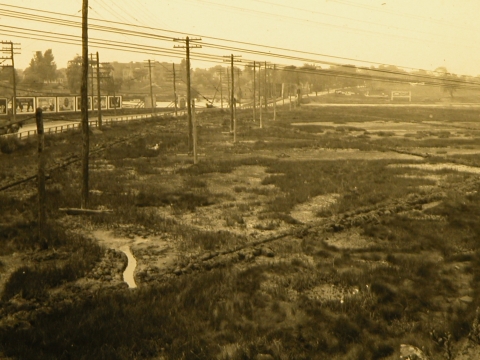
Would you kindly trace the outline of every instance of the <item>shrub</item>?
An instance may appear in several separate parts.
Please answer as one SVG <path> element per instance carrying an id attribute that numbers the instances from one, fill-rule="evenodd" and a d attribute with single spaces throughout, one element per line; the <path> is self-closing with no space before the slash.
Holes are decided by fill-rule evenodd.
<path id="1" fill-rule="evenodd" d="M 4 153 L 5 154 L 11 154 L 17 150 L 22 146 L 21 140 L 20 140 L 15 136 L 2 137 L 4 136 L 0 137 L 0 152 Z"/>

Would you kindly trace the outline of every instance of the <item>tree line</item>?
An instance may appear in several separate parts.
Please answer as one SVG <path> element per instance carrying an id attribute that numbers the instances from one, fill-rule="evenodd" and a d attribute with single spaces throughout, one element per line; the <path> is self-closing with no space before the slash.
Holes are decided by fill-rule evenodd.
<path id="1" fill-rule="evenodd" d="M 268 97 L 278 96 L 283 89 L 284 95 L 295 94 L 298 88 L 306 88 L 313 92 L 326 91 L 335 88 L 350 88 L 362 86 L 372 89 L 384 82 L 438 85 L 451 96 L 465 83 L 480 82 L 480 77 L 459 76 L 450 72 L 444 67 L 439 67 L 433 73 L 425 70 L 410 71 L 391 65 L 383 65 L 367 67 L 359 67 L 352 65 L 333 65 L 323 68 L 310 63 L 299 66 L 278 66 L 274 71 L 273 66 L 260 63 L 260 71 L 257 64 L 255 74 L 257 92 Z M 18 69 L 15 76 L 20 88 L 41 91 L 49 84 L 57 83 L 57 88 L 65 93 L 76 94 L 80 92 L 82 58 L 78 55 L 69 61 L 66 69 L 57 69 L 52 49 L 37 51 L 20 77 Z M 144 63 L 138 62 L 122 63 L 100 63 L 100 85 L 103 93 L 114 94 L 148 94 L 150 90 L 149 70 Z M 231 82 L 230 69 L 225 66 L 219 65 L 209 68 L 197 68 L 191 71 L 193 97 L 205 96 L 219 98 L 222 92 L 225 99 Z M 173 86 L 173 63 L 155 62 L 152 70 L 153 92 L 160 96 L 170 96 Z M 239 100 L 252 98 L 253 85 L 253 68 L 250 63 L 249 66 L 238 66 L 234 67 L 235 85 L 235 96 Z M 186 88 L 185 59 L 175 65 L 175 78 L 177 85 L 177 93 L 182 94 Z M 0 82 L 4 84 L 0 89 L 7 96 L 10 92 L 6 84 L 12 84 L 12 69 L 3 68 L 0 72 Z M 96 88 L 96 63 L 94 60 L 89 66 L 89 80 Z"/>

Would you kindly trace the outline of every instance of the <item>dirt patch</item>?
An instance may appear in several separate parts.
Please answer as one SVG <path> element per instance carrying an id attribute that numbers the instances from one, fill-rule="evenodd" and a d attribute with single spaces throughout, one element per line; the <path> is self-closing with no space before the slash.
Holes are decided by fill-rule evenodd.
<path id="1" fill-rule="evenodd" d="M 341 196 L 338 194 L 327 194 L 318 196 L 311 199 L 307 202 L 302 204 L 297 205 L 290 213 L 293 218 L 303 223 L 311 222 L 318 219 L 317 213 L 326 210 L 337 202 L 337 199 Z"/>
<path id="2" fill-rule="evenodd" d="M 442 164 L 393 164 L 388 166 L 393 167 L 399 167 L 414 168 L 423 170 L 434 171 L 451 170 L 460 172 L 464 172 L 474 174 L 480 174 L 480 167 L 475 167 L 463 165 L 448 163 L 444 163 Z"/>
<path id="3" fill-rule="evenodd" d="M 353 228 L 347 231 L 332 234 L 324 240 L 325 244 L 335 248 L 335 249 L 340 250 L 350 249 L 351 250 L 368 248 L 376 243 L 373 240 L 361 235 L 358 229 Z"/>

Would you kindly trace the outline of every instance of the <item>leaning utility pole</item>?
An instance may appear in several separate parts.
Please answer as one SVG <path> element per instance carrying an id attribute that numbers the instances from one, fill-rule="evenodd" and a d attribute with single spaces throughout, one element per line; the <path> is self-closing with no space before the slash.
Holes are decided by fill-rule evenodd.
<path id="1" fill-rule="evenodd" d="M 82 174 L 81 205 L 81 209 L 86 209 L 88 205 L 89 185 L 89 135 L 88 112 L 88 96 L 87 92 L 88 82 L 88 24 L 88 0 L 83 0 L 82 9 L 82 71 L 81 94 L 81 119 L 83 140 L 82 153 Z"/>
<path id="2" fill-rule="evenodd" d="M 156 111 L 156 100 L 154 104 L 154 101 L 152 83 L 152 72 L 151 70 L 152 66 L 150 58 L 149 60 L 145 60 L 148 61 L 149 76 L 150 92 L 151 105 L 152 113 L 155 113 Z"/>
<path id="3" fill-rule="evenodd" d="M 96 56 L 97 64 L 96 63 L 97 69 L 96 68 L 97 76 L 97 95 L 98 115 L 98 128 L 100 129 L 102 126 L 102 121 L 101 102 L 101 90 L 100 81 L 101 83 L 100 72 L 99 54 L 100 53 L 96 52 Z"/>
<path id="4" fill-rule="evenodd" d="M 191 97 L 191 89 L 190 70 L 191 66 L 190 65 L 190 48 L 201 48 L 201 45 L 190 45 L 190 40 L 196 41 L 201 40 L 201 38 L 191 39 L 187 35 L 186 39 L 174 39 L 174 41 L 184 41 L 186 45 L 179 46 L 181 45 L 175 45 L 174 48 L 186 48 L 186 64 L 187 86 L 187 102 L 188 124 L 188 147 L 190 154 L 193 150 L 193 124 L 192 120 Z"/>

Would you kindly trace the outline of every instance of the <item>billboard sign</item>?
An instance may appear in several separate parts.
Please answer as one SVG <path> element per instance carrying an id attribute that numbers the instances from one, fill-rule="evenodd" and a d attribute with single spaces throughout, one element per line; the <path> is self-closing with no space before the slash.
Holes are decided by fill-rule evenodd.
<path id="1" fill-rule="evenodd" d="M 37 108 L 41 108 L 44 112 L 56 112 L 56 97 L 38 97 L 36 98 L 37 104 Z"/>
<path id="2" fill-rule="evenodd" d="M 408 98 L 409 101 L 411 101 L 411 91 L 392 91 L 391 94 L 391 100 L 393 100 L 396 98 Z"/>
<path id="3" fill-rule="evenodd" d="M 61 97 L 57 97 L 57 111 L 60 112 L 70 112 L 75 111 L 75 97 L 73 96 L 65 96 Z"/>
<path id="4" fill-rule="evenodd" d="M 81 110 L 81 96 L 77 96 L 76 99 L 76 110 L 79 111 Z M 90 96 L 87 97 L 88 101 L 88 105 L 87 110 L 92 110 L 92 97 Z"/>
<path id="5" fill-rule="evenodd" d="M 122 106 L 122 96 L 108 96 L 108 109 L 120 109 Z"/>
<path id="6" fill-rule="evenodd" d="M 15 103 L 16 101 L 16 113 L 35 113 L 35 98 L 33 97 L 17 97 Z"/>
<path id="7" fill-rule="evenodd" d="M 7 113 L 7 99 L 5 98 L 0 98 L 0 115 L 6 115 Z"/>
<path id="8" fill-rule="evenodd" d="M 101 109 L 107 109 L 107 96 L 100 96 Z M 98 108 L 98 98 L 96 95 L 93 99 L 93 110 L 97 110 Z"/>

